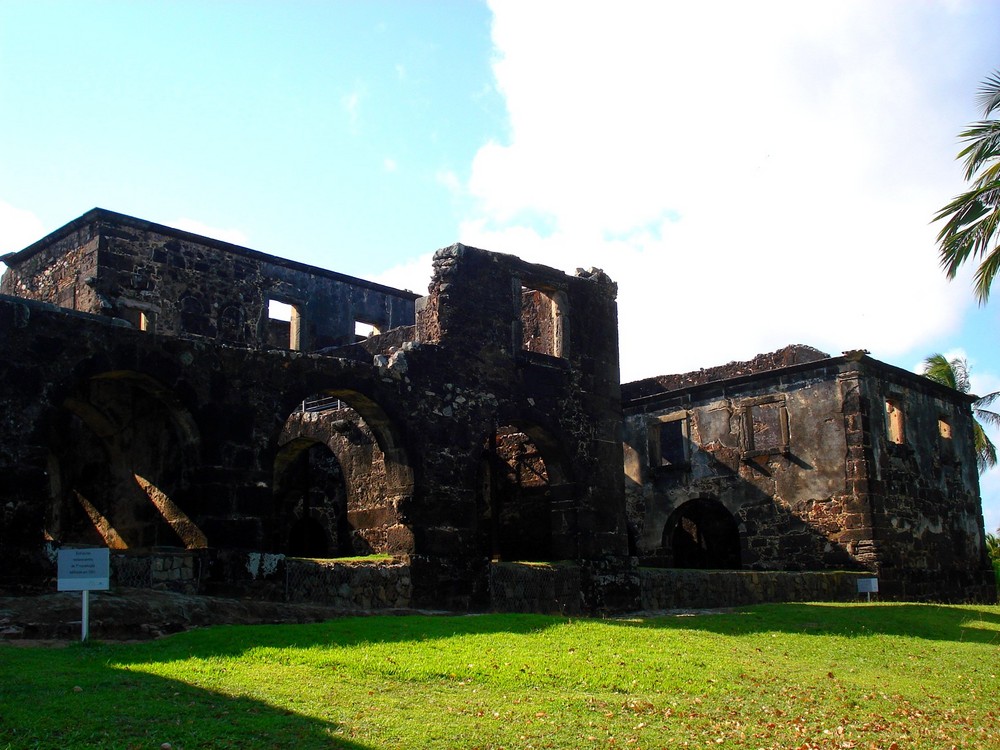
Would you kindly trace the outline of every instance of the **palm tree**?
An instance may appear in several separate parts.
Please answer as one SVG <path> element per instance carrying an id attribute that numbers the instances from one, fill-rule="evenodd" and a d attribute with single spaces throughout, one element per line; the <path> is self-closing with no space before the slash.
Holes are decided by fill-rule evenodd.
<path id="1" fill-rule="evenodd" d="M 973 419 L 974 446 L 977 454 L 977 465 L 980 475 L 997 464 L 997 449 L 985 432 L 983 423 L 995 427 L 1000 427 L 1000 414 L 986 408 L 992 405 L 993 401 L 1000 398 L 1000 391 L 987 394 L 972 403 Z M 937 352 L 924 360 L 923 376 L 966 394 L 970 391 L 969 368 L 965 358 L 957 357 L 949 360 L 943 355 Z"/>
<path id="2" fill-rule="evenodd" d="M 947 220 L 937 237 L 940 261 L 949 279 L 954 278 L 959 268 L 971 255 L 981 262 L 974 278 L 975 295 L 981 305 L 988 300 L 991 285 L 1000 267 L 1000 157 L 1000 120 L 988 118 L 1000 109 L 1000 70 L 993 72 L 981 86 L 977 99 L 986 119 L 972 125 L 959 136 L 967 144 L 957 157 L 964 160 L 966 181 L 970 183 L 970 189 L 959 195 L 936 215 L 934 221 Z"/>

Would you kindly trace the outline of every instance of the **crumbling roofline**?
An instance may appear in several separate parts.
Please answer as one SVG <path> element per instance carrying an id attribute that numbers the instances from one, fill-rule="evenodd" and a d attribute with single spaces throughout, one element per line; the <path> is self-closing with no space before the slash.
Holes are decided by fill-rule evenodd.
<path id="1" fill-rule="evenodd" d="M 978 398 L 974 395 L 966 394 L 907 370 L 852 351 L 846 355 L 817 360 L 728 378 L 723 378 L 628 399 L 623 399 L 623 406 L 626 410 L 651 405 L 663 400 L 675 399 L 686 394 L 690 400 L 700 393 L 725 390 L 754 382 L 817 370 L 834 368 L 848 370 L 866 368 L 886 371 L 895 377 L 959 402 L 964 401 L 970 404 Z"/>
<path id="2" fill-rule="evenodd" d="M 0 262 L 15 267 L 53 243 L 90 224 L 101 222 L 128 226 L 139 230 L 148 231 L 207 246 L 220 250 L 317 276 L 321 276 L 398 297 L 415 300 L 422 296 L 410 291 L 402 290 L 322 268 L 272 255 L 234 244 L 100 208 L 94 208 L 20 251 L 13 252 L 0 256 Z"/>

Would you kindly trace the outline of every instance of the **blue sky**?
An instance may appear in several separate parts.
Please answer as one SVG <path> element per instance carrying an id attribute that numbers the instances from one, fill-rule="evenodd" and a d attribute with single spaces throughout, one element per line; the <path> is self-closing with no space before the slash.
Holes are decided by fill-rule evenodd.
<path id="1" fill-rule="evenodd" d="M 937 267 L 933 213 L 963 188 L 956 133 L 976 118 L 975 89 L 1000 63 L 1000 4 L 987 0 L 864 0 L 728 2 L 429 2 L 1 0 L 0 22 L 0 253 L 19 249 L 96 205 L 243 244 L 256 249 L 421 292 L 426 289 L 433 250 L 460 241 L 562 268 L 601 266 L 618 282 L 624 380 L 744 359 L 792 343 L 807 343 L 834 354 L 853 347 L 910 370 L 935 350 L 965 355 L 973 366 L 974 391 L 1000 390 L 997 303 L 976 307 L 967 275 L 949 284 Z M 1000 527 L 1000 471 L 982 480 L 987 527 Z"/>

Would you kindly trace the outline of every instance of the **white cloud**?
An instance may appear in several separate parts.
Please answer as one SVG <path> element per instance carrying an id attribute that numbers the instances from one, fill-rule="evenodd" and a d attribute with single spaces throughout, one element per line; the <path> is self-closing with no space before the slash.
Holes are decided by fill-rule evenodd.
<path id="1" fill-rule="evenodd" d="M 185 231 L 246 247 L 249 243 L 249 238 L 243 231 L 235 228 L 219 228 L 211 226 L 197 220 L 186 218 L 178 218 L 168 225 Z"/>
<path id="2" fill-rule="evenodd" d="M 383 160 L 383 170 L 388 173 L 392 173 L 397 171 L 398 167 L 397 162 L 393 159 L 389 157 L 385 157 Z"/>
<path id="3" fill-rule="evenodd" d="M 399 289 L 409 290 L 421 295 L 427 294 L 433 260 L 433 253 L 428 253 L 404 263 L 393 267 L 377 275 L 370 277 L 372 281 Z"/>
<path id="4" fill-rule="evenodd" d="M 0 254 L 15 252 L 24 248 L 42 238 L 45 232 L 42 222 L 37 216 L 30 211 L 18 208 L 0 199 Z"/>
<path id="5" fill-rule="evenodd" d="M 947 283 L 937 265 L 931 216 L 960 186 L 954 137 L 973 111 L 975 78 L 956 83 L 956 62 L 934 68 L 942 58 L 952 59 L 965 19 L 946 7 L 898 3 L 618 3 L 613 10 L 603 5 L 526 4 L 495 0 L 496 81 L 507 102 L 511 125 L 508 142 L 484 144 L 475 159 L 468 187 L 480 206 L 462 225 L 462 241 L 571 270 L 578 266 L 601 266 L 618 282 L 624 380 L 740 359 L 790 343 L 809 343 L 833 353 L 862 346 L 885 360 L 955 328 L 971 300 L 965 285 Z"/>

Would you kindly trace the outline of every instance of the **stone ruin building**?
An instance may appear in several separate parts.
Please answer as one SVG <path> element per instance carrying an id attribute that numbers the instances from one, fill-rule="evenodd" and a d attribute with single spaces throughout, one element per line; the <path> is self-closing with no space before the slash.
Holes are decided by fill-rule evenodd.
<path id="1" fill-rule="evenodd" d="M 620 385 L 615 284 L 599 269 L 569 275 L 510 256 L 455 244 L 437 252 L 426 297 L 96 208 L 34 244 L 0 259 L 9 267 L 0 284 L 0 587 L 12 590 L 51 579 L 58 545 L 108 546 L 118 584 L 330 602 L 348 608 L 410 606 L 468 610 L 495 608 L 593 612 L 770 599 L 851 597 L 858 576 L 878 575 L 885 596 L 933 599 L 995 598 L 986 557 L 968 397 L 856 352 L 834 358 L 797 346 L 748 363 Z"/>

